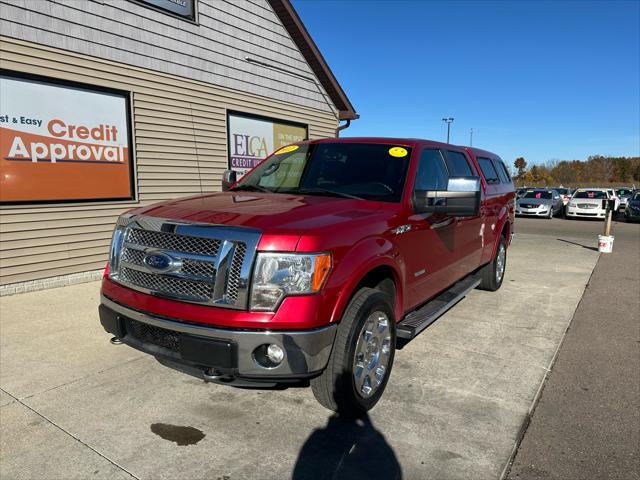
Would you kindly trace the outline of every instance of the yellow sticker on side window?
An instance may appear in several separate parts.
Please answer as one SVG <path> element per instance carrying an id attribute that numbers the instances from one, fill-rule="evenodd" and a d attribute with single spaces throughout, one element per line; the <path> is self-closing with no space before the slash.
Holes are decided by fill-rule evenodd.
<path id="1" fill-rule="evenodd" d="M 297 145 L 290 145 L 282 148 L 275 152 L 275 155 L 277 155 L 291 152 L 296 150 L 300 147 Z"/>
<path id="2" fill-rule="evenodd" d="M 405 157 L 408 153 L 408 152 L 405 148 L 399 147 L 393 147 L 388 150 L 389 155 L 399 158 Z"/>

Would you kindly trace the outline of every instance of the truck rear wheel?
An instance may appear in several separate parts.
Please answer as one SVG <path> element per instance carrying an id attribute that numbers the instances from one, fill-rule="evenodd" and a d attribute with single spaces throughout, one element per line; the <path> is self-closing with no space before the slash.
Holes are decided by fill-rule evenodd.
<path id="1" fill-rule="evenodd" d="M 326 368 L 322 374 L 310 382 L 317 401 L 327 408 L 347 417 L 358 417 L 363 415 L 378 402 L 386 386 L 391 370 L 394 358 L 396 337 L 395 320 L 390 300 L 386 293 L 370 288 L 362 288 L 354 296 L 347 307 L 338 328 L 331 355 Z"/>
<path id="2" fill-rule="evenodd" d="M 483 267 L 480 272 L 481 276 L 481 282 L 478 287 L 480 290 L 494 291 L 498 290 L 502 284 L 506 268 L 506 244 L 504 235 L 501 234 L 498 245 L 495 257 L 491 262 Z"/>

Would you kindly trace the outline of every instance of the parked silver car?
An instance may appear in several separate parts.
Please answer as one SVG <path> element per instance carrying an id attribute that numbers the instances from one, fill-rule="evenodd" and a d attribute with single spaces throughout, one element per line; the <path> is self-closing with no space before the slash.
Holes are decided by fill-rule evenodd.
<path id="1" fill-rule="evenodd" d="M 551 219 L 553 216 L 562 214 L 563 208 L 563 199 L 557 191 L 552 189 L 544 189 L 537 188 L 533 189 L 528 189 L 523 196 L 518 199 L 516 205 L 516 216 L 530 216 L 543 217 Z"/>
<path id="2" fill-rule="evenodd" d="M 616 188 L 616 193 L 620 199 L 619 211 L 624 211 L 628 204 L 630 198 L 633 194 L 633 189 L 626 187 Z"/>

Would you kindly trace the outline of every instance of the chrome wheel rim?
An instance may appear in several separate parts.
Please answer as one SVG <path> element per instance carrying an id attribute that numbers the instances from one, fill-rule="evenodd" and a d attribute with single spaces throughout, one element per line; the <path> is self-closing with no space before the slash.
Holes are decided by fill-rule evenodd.
<path id="1" fill-rule="evenodd" d="M 353 361 L 353 375 L 356 391 L 363 398 L 368 398 L 375 394 L 387 375 L 389 360 L 391 352 L 391 340 L 390 319 L 384 312 L 374 311 L 366 320 L 359 334 Z"/>
<path id="2" fill-rule="evenodd" d="M 503 244 L 500 244 L 498 254 L 496 260 L 496 277 L 497 283 L 501 283 L 504 273 L 505 269 L 506 257 L 506 250 Z"/>

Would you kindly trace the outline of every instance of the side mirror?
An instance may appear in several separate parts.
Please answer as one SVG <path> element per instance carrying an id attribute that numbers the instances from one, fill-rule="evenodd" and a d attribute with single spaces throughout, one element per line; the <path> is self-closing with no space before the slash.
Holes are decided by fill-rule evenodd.
<path id="1" fill-rule="evenodd" d="M 228 191 L 231 186 L 237 181 L 237 172 L 232 170 L 226 170 L 223 172 L 222 179 L 222 191 Z"/>
<path id="2" fill-rule="evenodd" d="M 449 215 L 462 217 L 479 215 L 480 207 L 480 196 L 481 189 L 479 177 L 450 177 L 448 181 L 447 189 L 443 191 L 435 191 L 415 190 L 413 198 L 413 205 L 415 213 L 444 213 Z"/>

